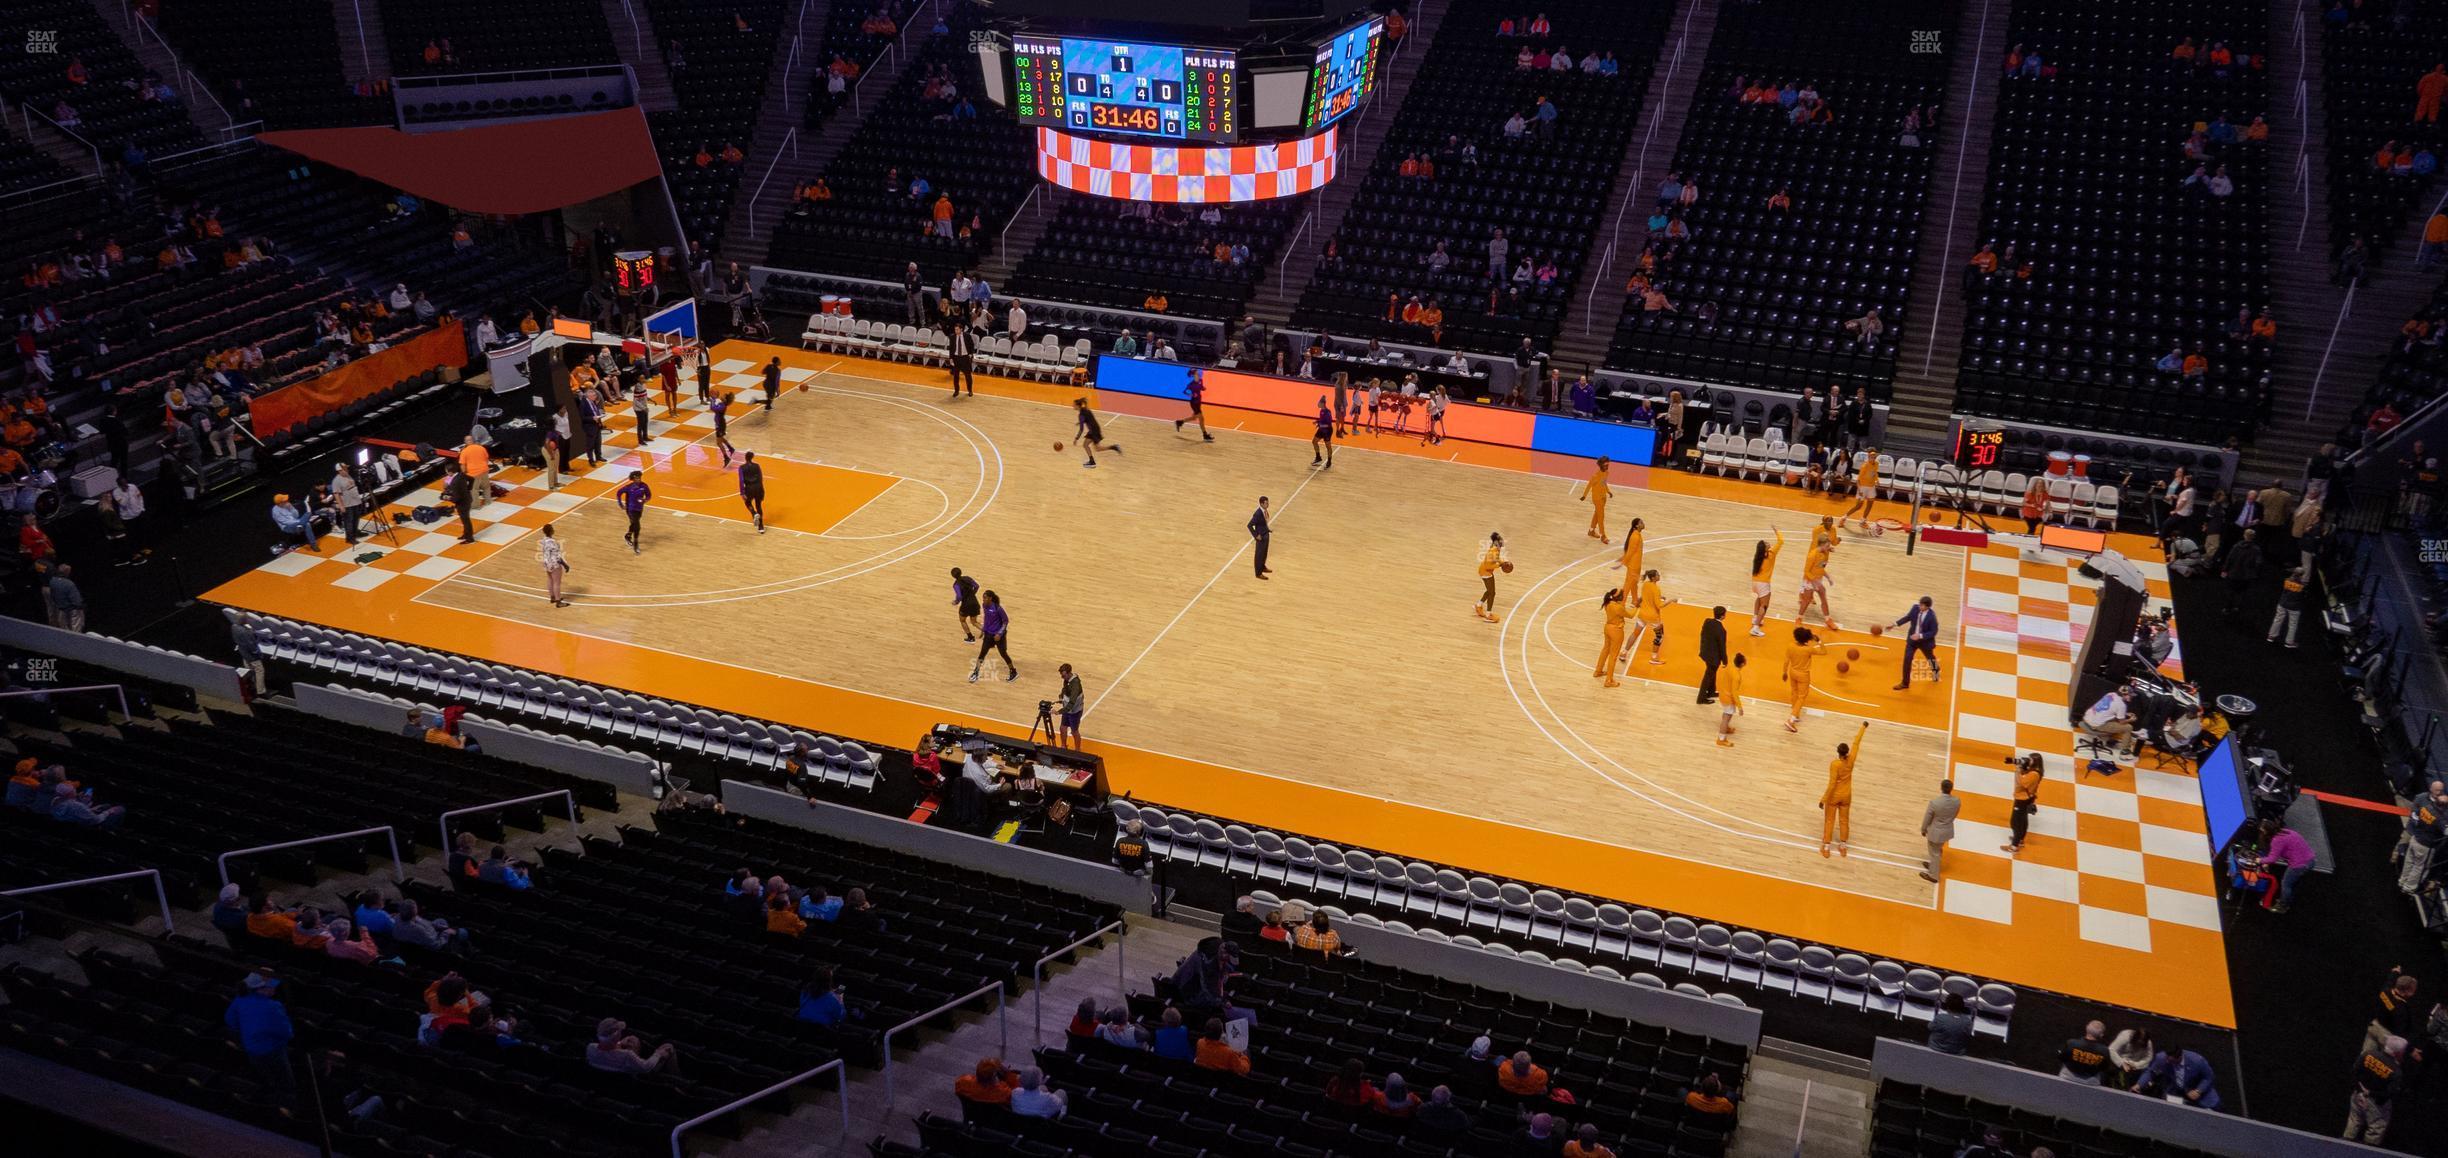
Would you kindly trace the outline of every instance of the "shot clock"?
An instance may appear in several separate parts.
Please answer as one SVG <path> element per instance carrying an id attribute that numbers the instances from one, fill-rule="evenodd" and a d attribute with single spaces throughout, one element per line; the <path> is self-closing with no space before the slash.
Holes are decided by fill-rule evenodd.
<path id="1" fill-rule="evenodd" d="M 1966 422 L 1958 425 L 1952 461 L 1966 473 L 1999 468 L 2007 436 L 2003 425 L 1991 422 Z"/>

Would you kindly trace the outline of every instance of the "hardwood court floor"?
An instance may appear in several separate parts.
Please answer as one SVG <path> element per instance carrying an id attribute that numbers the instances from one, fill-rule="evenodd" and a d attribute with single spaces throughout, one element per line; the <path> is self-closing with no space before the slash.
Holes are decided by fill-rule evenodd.
<path id="1" fill-rule="evenodd" d="M 2225 987 L 2162 958 L 2182 930 L 2139 953 L 2073 935 L 2084 881 L 2057 922 L 2040 901 L 1959 911 L 1920 878 L 1922 802 L 1965 754 L 1958 709 L 1961 640 L 1977 573 L 1966 550 L 1849 535 L 1831 564 L 1839 617 L 1798 734 L 1785 733 L 1781 667 L 1810 527 L 1836 507 L 1779 489 L 1619 467 L 1606 546 L 1587 536 L 1581 459 L 1365 434 L 1339 447 L 1332 470 L 1312 470 L 1304 422 L 1217 410 L 1215 443 L 1172 429 L 1180 408 L 1141 398 L 1098 399 L 1108 439 L 1124 448 L 1084 470 L 1070 439 L 1069 389 L 991 382 L 978 396 L 946 401 L 930 372 L 775 349 L 805 384 L 770 413 L 734 406 L 730 441 L 767 465 L 769 534 L 750 529 L 700 418 L 504 523 L 517 529 L 553 520 L 572 561 L 568 610 L 548 608 L 527 541 L 451 558 L 468 564 L 352 592 L 322 574 L 251 575 L 213 594 L 217 600 L 896 744 L 943 719 L 1022 730 L 1067 661 L 1085 678 L 1091 707 L 1084 730 L 1108 758 L 1117 791 L 1392 853 L 1429 858 L 2227 1024 Z M 1623 526 L 1635 514 L 1648 522 L 1647 558 L 1671 598 L 1663 665 L 1641 650 L 1617 689 L 1591 677 Z M 1710 603 L 1727 604 L 1733 644 L 1753 659 L 1736 747 L 1714 745 L 1715 708 L 1694 704 L 1696 625 Z M 974 685 L 948 589 L 956 565 L 1004 597 L 1020 679 L 1006 684 L 994 658 Z M 1896 651 L 1866 633 L 1925 594 L 1936 601 L 1946 676 L 1896 693 Z M 1827 761 L 1864 719 L 1871 723 L 1855 778 L 1851 856 L 1818 855 Z M 1750 552 L 1773 526 L 1785 534 L 1767 638 L 1748 636 Z M 632 466 L 658 491 L 636 556 L 622 546 L 623 516 L 597 496 Z M 1499 579 L 1500 625 L 1472 617 L 1478 544 L 1500 530 L 1518 570 Z M 2022 903 L 2021 867 L 1950 855 L 1967 898 L 1986 888 Z M 1276 507 L 1272 580 L 1255 579 L 1244 522 L 1261 493 Z M 770 349 L 731 342 L 717 349 L 718 371 L 763 362 Z M 2075 878 L 2084 834 L 2067 831 L 2063 873 Z M 2122 952 L 2136 969 L 2100 969 L 2101 955 Z"/>

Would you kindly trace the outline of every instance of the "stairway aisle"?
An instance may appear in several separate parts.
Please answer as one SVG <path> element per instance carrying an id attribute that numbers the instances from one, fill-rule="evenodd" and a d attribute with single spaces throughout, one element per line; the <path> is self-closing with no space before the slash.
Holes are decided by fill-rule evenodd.
<path id="1" fill-rule="evenodd" d="M 1261 279 L 1259 290 L 1247 307 L 1251 316 L 1271 326 L 1287 324 L 1295 304 L 1313 276 L 1318 255 L 1340 225 L 1359 191 L 1430 50 L 1450 4 L 1449 0 L 1421 0 L 1412 18 L 1408 34 L 1359 118 L 1346 124 L 1351 140 L 1335 181 L 1313 200 L 1308 224 L 1297 245 L 1287 244 L 1277 276 Z M 1023 250 L 1014 245 L 1015 262 Z"/>
<path id="2" fill-rule="evenodd" d="M 1900 343 L 1887 437 L 1934 446 L 1943 442 L 1954 401 L 1957 368 L 1966 317 L 1966 299 L 1960 283 L 1960 273 L 1980 243 L 1986 176 L 1999 88 L 1992 70 L 1993 46 L 2007 33 L 2007 0 L 1970 0 L 1973 10 L 1961 13 L 1946 92 L 1966 94 L 1962 105 L 1943 109 L 1950 118 L 1925 143 L 1934 150 L 1932 180 L 1946 183 L 1941 195 L 1932 197 L 1925 212 L 1909 299 L 1916 306 Z"/>
<path id="3" fill-rule="evenodd" d="M 332 10 L 343 69 L 354 79 L 387 78 L 394 74 L 382 17 L 381 0 L 335 0 Z"/>
<path id="4" fill-rule="evenodd" d="M 2377 378 L 2401 324 L 2426 302 L 2438 284 L 2439 272 L 2416 270 L 2411 261 L 2432 206 L 2419 206 L 2395 244 L 2379 251 L 2403 257 L 2385 264 L 2376 263 L 2352 296 L 2351 311 L 2340 321 L 2348 295 L 2329 280 L 2326 141 L 2307 140 L 2307 127 L 2326 124 L 2321 21 L 2305 18 L 2298 47 L 2293 10 L 2275 5 L 2270 75 L 2271 115 L 2269 212 L 2271 240 L 2270 295 L 2279 331 L 2272 372 L 2272 410 L 2243 456 L 2240 471 L 2243 479 L 2298 478 L 2310 454 L 2340 425 Z M 2295 118 L 2293 94 L 2300 79 L 2307 94 L 2305 117 Z M 2303 173 L 2299 181 L 2296 158 L 2300 153 Z"/>
<path id="5" fill-rule="evenodd" d="M 773 227 L 785 207 L 791 188 L 820 174 L 862 125 L 865 112 L 886 96 L 931 37 L 935 8 L 922 7 L 910 17 L 894 47 L 862 74 L 859 84 L 860 103 L 837 109 L 813 134 L 804 128 L 807 103 L 822 63 L 819 59 L 829 0 L 808 0 L 793 35 L 800 36 L 798 61 L 790 65 L 787 42 L 778 52 L 749 151 L 748 171 L 764 184 L 763 194 L 752 204 L 736 204 L 720 246 L 723 258 L 747 266 L 762 263 L 770 249 Z M 742 197 L 750 196 L 758 182 L 743 180 Z"/>
<path id="6" fill-rule="evenodd" d="M 92 8 L 139 60 L 143 67 L 167 81 L 182 94 L 185 114 L 208 140 L 223 136 L 223 131 L 236 123 L 219 102 L 218 94 L 208 92 L 203 77 L 188 73 L 183 62 L 159 35 L 158 29 L 115 0 L 91 0 Z M 69 141 L 68 145 L 84 158 L 71 168 L 82 171 L 93 168 L 91 153 Z M 62 140 L 46 126 L 38 124 L 37 145 L 45 144 L 41 137 Z"/>
<path id="7" fill-rule="evenodd" d="M 1649 89 L 1642 104 L 1650 122 L 1639 143 L 1628 150 L 1611 185 L 1619 211 L 1590 242 L 1592 255 L 1584 261 L 1578 306 L 1568 314 L 1552 353 L 1553 364 L 1569 373 L 1582 368 L 1594 369 L 1604 364 L 1625 299 L 1624 276 L 1645 246 L 1647 236 L 1643 206 L 1675 155 L 1715 29 L 1718 0 L 1683 0 L 1683 14 L 1676 40 L 1664 48 L 1661 66 L 1652 70 Z M 1611 261 L 1606 260 L 1603 242 L 1616 246 Z"/>
<path id="8" fill-rule="evenodd" d="M 629 66 L 636 79 L 639 107 L 648 112 L 672 111 L 678 107 L 662 45 L 642 0 L 600 0 L 616 52 L 621 62 Z M 370 5 L 376 0 L 360 0 Z"/>

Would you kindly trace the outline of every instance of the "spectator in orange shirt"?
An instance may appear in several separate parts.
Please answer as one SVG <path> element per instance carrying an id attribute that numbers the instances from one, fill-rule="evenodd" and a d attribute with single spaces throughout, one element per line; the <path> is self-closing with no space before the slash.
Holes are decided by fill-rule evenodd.
<path id="1" fill-rule="evenodd" d="M 721 152 L 721 159 L 727 164 L 736 166 L 744 162 L 744 153 L 733 144 L 727 142 Z"/>
<path id="2" fill-rule="evenodd" d="M 2427 267 L 2439 259 L 2443 251 L 2448 249 L 2448 211 L 2432 215 L 2424 227 L 2423 240 L 2417 258 L 2417 267 Z"/>
<path id="3" fill-rule="evenodd" d="M 965 1104 L 1008 1106 L 1016 1086 L 1015 1074 L 1004 1067 L 999 1058 L 987 1057 L 979 1061 L 973 1074 L 960 1076 L 954 1083 L 954 1092 Z"/>
<path id="4" fill-rule="evenodd" d="M 2197 51 L 2193 41 L 2189 36 L 2181 40 L 2174 48 L 2171 53 L 2171 57 L 2174 61 L 2189 66 L 2196 62 Z"/>
<path id="5" fill-rule="evenodd" d="M 1435 300 L 1431 298 L 1420 312 L 1419 324 L 1428 330 L 1433 343 L 1441 345 L 1444 312 Z"/>
<path id="6" fill-rule="evenodd" d="M 28 563 L 38 562 L 56 555 L 54 544 L 40 527 L 35 516 L 29 514 L 22 517 L 18 540 L 21 553 Z"/>
<path id="7" fill-rule="evenodd" d="M 709 167 L 713 159 L 712 155 L 702 143 L 700 147 L 693 156 L 693 164 L 699 168 Z"/>
<path id="8" fill-rule="evenodd" d="M 69 84 L 82 87 L 89 82 L 90 77 L 86 67 L 79 56 L 72 56 L 65 70 L 65 76 Z"/>
<path id="9" fill-rule="evenodd" d="M 1224 1021 L 1219 1018 L 1209 1018 L 1195 1048 L 1194 1064 L 1199 1067 L 1247 1076 L 1251 1069 L 1250 1061 L 1245 1054 L 1229 1045 L 1224 1039 Z"/>
<path id="10" fill-rule="evenodd" d="M 256 909 L 246 919 L 246 931 L 252 936 L 268 940 L 287 942 L 292 939 L 296 925 L 295 912 L 281 908 L 271 896 L 267 895 L 258 901 Z"/>
<path id="11" fill-rule="evenodd" d="M 1401 319 L 1404 323 L 1415 325 L 1419 323 L 1422 311 L 1422 304 L 1420 299 L 1416 294 L 1406 301 L 1401 314 Z"/>
<path id="12" fill-rule="evenodd" d="M 1169 300 L 1161 290 L 1149 293 L 1143 300 L 1142 309 L 1148 312 L 1157 313 L 1165 313 L 1169 308 Z"/>
<path id="13" fill-rule="evenodd" d="M 2434 67 L 2416 82 L 2417 101 L 2412 119 L 2418 123 L 2438 123 L 2443 95 L 2448 95 L 2448 63 L 2435 63 Z"/>
<path id="14" fill-rule="evenodd" d="M 1595 1125 L 1584 1123 L 1577 1130 L 1575 1138 L 1565 1143 L 1560 1151 L 1562 1158 L 1616 1158 L 1616 1152 L 1599 1141 L 1599 1131 Z"/>
<path id="15" fill-rule="evenodd" d="M 1697 1087 L 1686 1091 L 1683 1099 L 1687 1112 L 1696 1123 L 1724 1126 L 1732 1124 L 1735 1113 L 1735 1104 L 1725 1093 L 1722 1080 L 1715 1073 L 1703 1075 Z"/>
<path id="16" fill-rule="evenodd" d="M 807 922 L 794 911 L 787 895 L 776 895 L 769 898 L 765 919 L 765 928 L 768 933 L 797 937 L 804 933 Z"/>
<path id="17" fill-rule="evenodd" d="M 1787 188 L 1781 187 L 1766 200 L 1766 207 L 1769 211 L 1781 213 L 1789 212 L 1791 208 L 1791 199 Z"/>
<path id="18" fill-rule="evenodd" d="M 2181 372 L 2184 378 L 2199 378 L 2205 376 L 2208 364 L 2198 341 L 2184 357 L 2181 364 Z"/>
<path id="19" fill-rule="evenodd" d="M 1512 1057 L 1498 1064 L 1496 1070 L 1497 1085 L 1506 1093 L 1522 1099 L 1541 1098 L 1547 1094 L 1549 1086 L 1549 1073 L 1545 1068 L 1535 1064 L 1527 1051 L 1517 1051 Z"/>
<path id="20" fill-rule="evenodd" d="M 2376 170 L 2384 173 L 2389 171 L 2398 150 L 2396 140 L 2390 140 L 2385 142 L 2373 156 L 2373 165 Z"/>
<path id="21" fill-rule="evenodd" d="M 935 235 L 944 238 L 951 238 L 953 234 L 952 223 L 954 212 L 954 207 L 947 194 L 939 194 L 932 208 L 933 227 Z"/>
<path id="22" fill-rule="evenodd" d="M 2250 336 L 2254 341 L 2267 342 L 2273 340 L 2277 329 L 2274 320 L 2266 307 L 2254 317 L 2250 327 Z"/>

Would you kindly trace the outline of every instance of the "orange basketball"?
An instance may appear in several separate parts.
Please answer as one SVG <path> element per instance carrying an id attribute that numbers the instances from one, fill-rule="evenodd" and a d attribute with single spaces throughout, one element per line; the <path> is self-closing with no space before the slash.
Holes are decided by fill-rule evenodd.
<path id="1" fill-rule="evenodd" d="M 1840 675 L 1849 672 L 1850 668 L 1850 664 L 1846 661 L 1840 660 L 1835 664 L 1836 670 Z"/>
<path id="2" fill-rule="evenodd" d="M 1885 629 L 1885 625 L 1873 624 L 1869 629 L 1869 633 L 1874 637 L 1882 637 Z"/>
<path id="3" fill-rule="evenodd" d="M 1065 443 L 1061 441 L 1057 441 L 1053 443 L 1053 448 L 1057 451 L 1062 451 L 1065 447 Z"/>
<path id="4" fill-rule="evenodd" d="M 1858 660 L 1861 656 L 1861 651 L 1857 648 L 1848 648 L 1845 654 L 1845 660 Z"/>
<path id="5" fill-rule="evenodd" d="M 1514 564 L 1510 561 L 1506 561 L 1501 564 L 1501 569 L 1504 573 L 1511 574 L 1514 570 Z"/>

